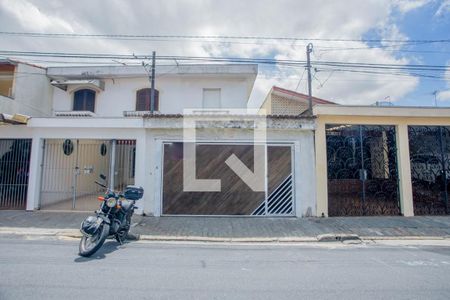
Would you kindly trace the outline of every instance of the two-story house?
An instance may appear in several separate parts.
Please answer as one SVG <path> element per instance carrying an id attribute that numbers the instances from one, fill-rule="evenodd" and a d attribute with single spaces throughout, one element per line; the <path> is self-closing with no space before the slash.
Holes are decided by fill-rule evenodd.
<path id="1" fill-rule="evenodd" d="M 140 211 L 152 215 L 237 215 L 270 216 L 302 216 L 315 214 L 313 119 L 308 117 L 278 115 L 263 117 L 255 109 L 254 113 L 246 111 L 247 103 L 257 75 L 257 65 L 236 65 L 208 64 L 202 65 L 161 66 L 156 69 L 153 113 L 149 75 L 142 66 L 50 67 L 46 70 L 47 79 L 53 88 L 51 98 L 52 108 L 50 117 L 32 116 L 27 125 L 0 127 L 0 137 L 21 140 L 25 139 L 31 143 L 30 159 L 24 169 L 29 169 L 26 185 L 22 183 L 22 189 L 26 189 L 26 209 L 31 210 L 74 210 L 89 211 L 97 207 L 96 196 L 102 191 L 95 183 L 100 174 L 105 174 L 111 187 L 119 190 L 130 183 L 144 187 L 144 200 L 139 202 Z M 263 122 L 265 140 L 255 146 L 254 142 L 257 122 Z M 185 180 L 204 183 L 203 188 L 187 186 Z M 252 181 L 260 173 L 261 186 Z M 188 149 L 194 150 L 189 159 L 186 155 Z M 231 160 L 235 163 L 234 168 L 230 167 Z M 260 169 L 256 161 L 262 161 Z M 260 153 L 254 149 L 264 149 Z"/>

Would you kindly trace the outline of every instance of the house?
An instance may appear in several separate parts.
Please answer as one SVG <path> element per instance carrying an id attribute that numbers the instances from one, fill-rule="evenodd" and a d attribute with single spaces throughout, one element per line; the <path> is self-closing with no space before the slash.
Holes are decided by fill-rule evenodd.
<path id="1" fill-rule="evenodd" d="M 270 115 L 299 115 L 303 113 L 309 109 L 309 104 L 308 95 L 307 95 L 290 90 L 275 86 L 273 86 L 267 95 L 264 101 L 261 106 L 261 109 L 265 110 L 266 113 Z M 337 103 L 315 97 L 312 97 L 312 105 L 314 106 L 320 104 L 330 104 L 332 105 Z"/>
<path id="2" fill-rule="evenodd" d="M 107 175 L 109 187 L 120 190 L 130 183 L 145 187 L 144 199 L 138 203 L 140 212 L 150 215 L 188 215 L 315 216 L 314 161 L 314 120 L 310 117 L 283 115 L 260 116 L 257 110 L 248 113 L 247 104 L 257 73 L 257 65 L 222 65 L 208 64 L 202 65 L 157 66 L 154 105 L 152 112 L 150 84 L 147 71 L 141 66 L 53 67 L 46 68 L 46 75 L 52 87 L 51 102 L 51 116 L 34 116 L 26 125 L 0 126 L 0 138 L 28 144 L 24 150 L 30 157 L 22 167 L 29 176 L 20 180 L 22 193 L 14 193 L 27 210 L 74 210 L 89 211 L 97 207 L 96 197 L 102 190 L 95 183 L 101 173 Z M 261 144 L 254 145 L 256 130 L 263 128 L 265 138 Z M 11 190 L 13 184 L 5 181 L 4 186 Z M 193 188 L 185 182 L 198 184 L 202 187 Z M 183 156 L 188 152 L 192 155 L 190 160 Z M 264 175 L 254 180 L 256 173 Z M 186 164 L 195 158 L 194 164 Z"/>
<path id="3" fill-rule="evenodd" d="M 101 174 L 106 174 L 108 187 L 121 190 L 130 183 L 144 187 L 144 199 L 138 202 L 139 212 L 156 216 L 245 216 L 266 217 L 345 216 L 449 214 L 450 178 L 450 108 L 434 108 L 337 105 L 326 100 L 314 98 L 313 116 L 303 114 L 307 106 L 307 96 L 273 86 L 263 105 L 269 113 L 264 115 L 263 109 L 249 110 L 247 104 L 257 73 L 257 65 L 182 65 L 157 68 L 153 108 L 147 71 L 141 66 L 52 67 L 45 69 L 45 80 L 39 81 L 43 88 L 42 108 L 51 113 L 44 115 L 29 111 L 32 117 L 26 122 L 4 122 L 0 129 L 0 208 L 38 210 L 91 211 L 97 207 L 96 196 L 103 191 L 95 182 Z M 18 85 L 5 82 L 13 87 L 14 95 L 26 94 L 18 90 Z M 5 72 L 16 72 L 15 66 L 4 68 Z M 24 103 L 31 100 L 24 96 Z"/>
<path id="4" fill-rule="evenodd" d="M 17 114 L 40 117 L 51 116 L 52 112 L 51 95 L 53 89 L 46 74 L 46 69 L 38 66 L 27 63 L 14 60 L 0 59 L 0 113 L 6 115 L 12 115 Z"/>
<path id="5" fill-rule="evenodd" d="M 127 112 L 144 111 L 150 111 L 150 84 L 148 72 L 141 66 L 103 66 L 101 67 L 51 67 L 47 69 L 47 75 L 55 87 L 53 95 L 53 106 L 54 116 L 70 115 L 72 116 L 81 115 L 97 117 L 123 117 Z M 252 90 L 257 71 L 257 65 L 181 65 L 177 66 L 159 66 L 156 71 L 155 112 L 162 114 L 182 114 L 184 108 L 246 108 L 248 98 Z"/>

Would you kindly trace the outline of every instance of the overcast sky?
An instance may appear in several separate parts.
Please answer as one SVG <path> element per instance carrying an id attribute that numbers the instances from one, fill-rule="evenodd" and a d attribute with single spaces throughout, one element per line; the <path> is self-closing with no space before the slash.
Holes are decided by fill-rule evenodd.
<path id="1" fill-rule="evenodd" d="M 213 1 L 202 0 L 162 1 L 129 1 L 115 0 L 101 1 L 87 0 L 67 1 L 45 0 L 0 0 L 0 31 L 54 33 L 111 34 L 222 35 L 245 36 L 271 36 L 344 39 L 407 39 L 411 40 L 450 39 L 450 0 L 371 0 L 313 1 L 295 0 L 291 1 L 269 0 L 245 1 L 241 0 Z M 146 54 L 154 50 L 160 55 L 251 57 L 305 60 L 305 42 L 242 40 L 237 43 L 202 41 L 189 41 L 176 39 L 168 41 L 132 41 L 85 39 L 61 39 L 18 37 L 0 35 L 0 50 L 44 51 L 85 53 Z M 386 99 L 401 105 L 434 105 L 433 91 L 437 91 L 438 105 L 450 106 L 450 79 L 450 71 L 433 74 L 443 78 L 428 78 L 409 76 L 370 74 L 334 71 L 319 68 L 314 71 L 313 92 L 315 96 L 345 104 L 369 104 Z M 395 47 L 390 44 L 371 44 L 360 42 L 314 42 L 313 60 L 397 64 L 450 65 L 450 43 L 440 43 Z M 306 76 L 301 68 L 265 66 L 261 65 L 250 103 L 257 106 L 273 85 L 295 90 L 306 94 Z M 46 65 L 34 59 L 34 63 Z"/>

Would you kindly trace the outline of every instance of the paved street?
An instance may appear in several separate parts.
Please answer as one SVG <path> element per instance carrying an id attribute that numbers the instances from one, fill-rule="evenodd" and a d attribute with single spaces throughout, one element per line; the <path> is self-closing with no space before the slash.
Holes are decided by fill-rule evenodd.
<path id="1" fill-rule="evenodd" d="M 329 299 L 393 298 L 402 299 L 450 299 L 450 247 L 432 246 L 346 245 L 339 243 L 309 244 L 265 244 L 256 245 L 135 242 L 119 247 L 116 242 L 109 241 L 95 257 L 88 259 L 77 256 L 78 240 L 32 237 L 24 238 L 0 236 L 0 299 L 104 299 L 110 298 L 135 299 L 145 298 L 186 299 L 270 299 L 298 299 L 302 298 Z"/>

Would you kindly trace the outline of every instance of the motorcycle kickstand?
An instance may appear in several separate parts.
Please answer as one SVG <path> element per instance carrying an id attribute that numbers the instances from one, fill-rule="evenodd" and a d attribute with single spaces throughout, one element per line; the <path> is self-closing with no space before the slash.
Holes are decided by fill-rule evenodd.
<path id="1" fill-rule="evenodd" d="M 116 239 L 119 244 L 122 245 L 123 245 L 123 242 L 119 235 L 116 235 Z"/>

